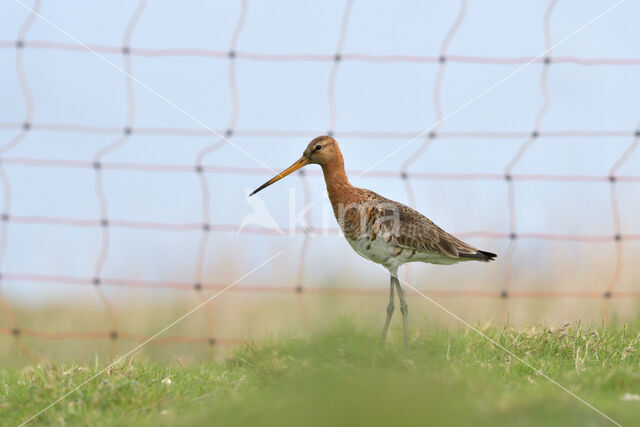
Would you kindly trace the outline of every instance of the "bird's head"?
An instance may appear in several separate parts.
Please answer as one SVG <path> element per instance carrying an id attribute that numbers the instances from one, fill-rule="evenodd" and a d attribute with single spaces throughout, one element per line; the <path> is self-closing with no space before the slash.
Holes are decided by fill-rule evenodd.
<path id="1" fill-rule="evenodd" d="M 283 171 L 253 191 L 250 195 L 255 194 L 265 188 L 299 169 L 309 164 L 318 164 L 323 166 L 339 158 L 341 159 L 341 154 L 336 141 L 332 136 L 320 136 L 313 139 L 308 145 L 304 151 L 300 159 Z"/>
<path id="2" fill-rule="evenodd" d="M 324 165 L 330 162 L 340 155 L 340 152 L 336 140 L 330 136 L 320 136 L 313 139 L 308 145 L 304 151 L 300 160 L 307 159 L 308 163 L 315 164 Z"/>

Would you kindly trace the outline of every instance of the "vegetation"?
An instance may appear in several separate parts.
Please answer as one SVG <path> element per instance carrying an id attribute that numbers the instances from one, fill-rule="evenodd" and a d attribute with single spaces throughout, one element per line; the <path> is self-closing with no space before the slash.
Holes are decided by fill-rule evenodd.
<path id="1" fill-rule="evenodd" d="M 400 331 L 394 331 L 395 342 L 382 346 L 377 335 L 354 327 L 346 322 L 326 332 L 303 339 L 283 339 L 244 346 L 224 361 L 182 366 L 177 360 L 162 364 L 131 357 L 108 370 L 33 420 L 33 424 L 148 425 L 193 425 L 202 423 L 222 425 L 391 425 L 463 425 L 607 425 L 611 422 L 473 331 L 432 329 L 413 337 L 407 351 L 400 344 Z M 578 325 L 554 330 L 535 328 L 524 330 L 486 328 L 486 334 L 621 424 L 638 425 L 640 421 L 640 326 L 587 329 Z M 25 368 L 0 370 L 0 421 L 9 425 L 19 424 L 103 368 L 97 360 L 92 366 L 38 365 Z"/>

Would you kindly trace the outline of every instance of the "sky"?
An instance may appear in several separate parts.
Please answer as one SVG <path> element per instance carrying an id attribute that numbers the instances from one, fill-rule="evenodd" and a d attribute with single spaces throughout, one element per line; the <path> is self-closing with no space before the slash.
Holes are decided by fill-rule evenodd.
<path id="1" fill-rule="evenodd" d="M 258 202 L 248 203 L 246 193 L 297 159 L 310 139 L 332 130 L 341 147 L 348 171 L 372 170 L 370 174 L 349 173 L 352 183 L 412 206 L 452 233 L 467 233 L 472 244 L 499 254 L 499 261 L 490 266 L 464 265 L 455 273 L 427 266 L 417 268 L 411 276 L 424 288 L 449 282 L 474 283 L 478 288 L 501 289 L 514 213 L 517 233 L 593 236 L 615 235 L 608 176 L 613 165 L 633 143 L 640 118 L 640 4 L 628 0 L 581 29 L 617 2 L 558 0 L 550 10 L 548 2 L 477 1 L 354 1 L 278 1 L 149 1 L 141 7 L 137 1 L 43 2 L 39 17 L 26 31 L 20 60 L 14 43 L 29 14 L 17 0 L 3 0 L 0 6 L 0 145 L 21 135 L 28 105 L 18 74 L 20 61 L 33 102 L 33 118 L 18 143 L 2 151 L 4 212 L 10 215 L 0 267 L 3 275 L 30 274 L 181 282 L 229 282 L 280 250 L 284 255 L 244 282 L 247 286 L 324 286 L 342 278 L 339 287 L 386 287 L 386 276 L 355 254 L 338 234 L 312 236 L 298 276 L 304 235 L 209 231 L 201 274 L 198 265 L 203 223 L 240 226 L 257 208 L 285 231 L 309 201 L 312 225 L 335 227 L 319 170 L 312 165 L 304 178 L 293 176 L 262 192 Z M 576 288 L 603 288 L 612 272 L 592 273 L 593 261 L 583 253 L 615 256 L 616 244 L 530 240 L 520 240 L 513 258 L 515 288 L 541 287 L 531 271 L 554 268 L 554 258 L 571 259 L 575 266 L 560 275 Z M 105 169 L 97 192 L 95 168 L 24 165 L 32 159 L 76 161 L 92 165 L 97 152 L 119 140 L 127 124 L 129 80 L 135 105 L 130 134 L 120 146 L 104 155 L 100 161 L 118 165 L 179 165 L 176 171 Z M 28 301 L 45 301 L 76 294 L 78 286 L 4 279 L 6 294 Z M 622 233 L 640 235 L 640 181 L 616 183 Z M 481 176 L 504 176 L 506 167 L 534 130 L 540 133 L 510 172 L 515 175 L 595 176 L 591 182 L 515 180 L 515 212 L 509 212 L 508 181 Z M 191 225 L 180 231 L 134 229 L 120 225 L 127 221 Z M 124 73 L 123 39 L 137 8 L 139 12 L 129 43 L 133 83 Z M 105 245 L 99 191 L 107 201 L 109 244 L 103 266 L 95 270 Z M 621 176 L 638 176 L 640 148 L 615 173 Z M 199 152 L 213 146 L 217 148 L 204 157 L 207 203 L 196 167 Z M 477 179 L 426 179 L 419 174 L 480 174 Z M 557 44 L 548 54 L 552 64 L 525 61 L 546 51 L 545 37 Z M 438 108 L 444 117 L 427 149 L 419 151 L 429 131 L 438 120 Z M 410 194 L 399 173 L 409 160 Z M 60 218 L 89 221 L 81 227 L 59 223 Z M 232 127 L 229 142 L 218 145 L 219 134 Z M 444 63 L 418 59 L 439 58 L 448 33 Z M 632 287 L 635 276 L 623 275 L 623 286 Z M 35 217 L 59 220 L 57 224 L 26 220 Z M 490 231 L 503 237 L 485 238 L 475 231 Z M 545 13 L 549 10 L 549 33 L 545 35 Z M 477 135 L 481 132 L 501 134 L 500 138 Z M 268 225 L 262 220 L 247 231 Z M 97 50 L 99 56 L 84 48 L 81 43 Z M 230 174 L 223 168 L 244 168 Z M 434 87 L 440 92 L 434 104 Z"/>

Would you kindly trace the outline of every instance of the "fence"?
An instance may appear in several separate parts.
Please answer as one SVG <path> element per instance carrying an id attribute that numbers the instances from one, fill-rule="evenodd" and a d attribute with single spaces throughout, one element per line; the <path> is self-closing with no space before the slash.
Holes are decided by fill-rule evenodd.
<path id="1" fill-rule="evenodd" d="M 552 102 L 547 80 L 555 64 L 573 64 L 586 67 L 631 67 L 640 65 L 640 58 L 591 58 L 572 56 L 554 56 L 551 32 L 551 16 L 559 0 L 553 0 L 548 4 L 543 21 L 545 52 L 539 56 L 497 57 L 454 55 L 448 48 L 463 22 L 468 5 L 466 0 L 461 0 L 457 17 L 444 37 L 438 56 L 372 54 L 343 51 L 354 1 L 345 1 L 336 52 L 317 54 L 248 52 L 238 49 L 238 41 L 244 29 L 249 3 L 244 0 L 227 51 L 187 48 L 154 49 L 131 46 L 132 35 L 147 5 L 145 0 L 139 2 L 122 38 L 121 46 L 85 44 L 76 39 L 67 42 L 27 39 L 29 30 L 38 18 L 43 1 L 37 0 L 15 39 L 0 42 L 0 51 L 14 51 L 17 74 L 27 107 L 23 122 L 0 122 L 0 129 L 17 132 L 15 136 L 0 146 L 0 177 L 4 188 L 0 248 L 1 281 L 3 286 L 15 281 L 85 285 L 93 288 L 108 311 L 111 322 L 110 330 L 55 332 L 22 328 L 18 323 L 8 300 L 0 299 L 3 314 L 10 326 L 0 329 L 0 334 L 13 335 L 17 344 L 28 354 L 20 339 L 25 336 L 46 339 L 102 339 L 144 341 L 147 337 L 127 332 L 118 322 L 117 309 L 102 289 L 106 286 L 177 289 L 195 293 L 204 302 L 204 291 L 221 290 L 226 284 L 204 282 L 202 271 L 210 236 L 214 233 L 239 232 L 240 224 L 211 223 L 210 192 L 206 174 L 271 176 L 273 171 L 265 167 L 241 167 L 203 164 L 204 159 L 236 137 L 268 138 L 281 137 L 311 138 L 323 133 L 334 135 L 337 139 L 351 137 L 375 139 L 400 138 L 417 141 L 406 150 L 409 154 L 399 170 L 351 170 L 348 174 L 402 181 L 410 204 L 415 205 L 413 184 L 416 180 L 439 181 L 502 181 L 508 190 L 509 227 L 505 230 L 478 230 L 458 234 L 461 238 L 480 237 L 509 241 L 508 251 L 500 256 L 504 261 L 504 281 L 500 289 L 472 290 L 425 290 L 428 295 L 500 298 L 546 298 L 569 297 L 602 299 L 605 316 L 611 298 L 638 298 L 640 291 L 616 290 L 624 264 L 623 251 L 626 242 L 640 241 L 640 235 L 623 231 L 617 189 L 620 183 L 640 183 L 640 175 L 622 175 L 618 173 L 621 167 L 635 152 L 640 144 L 640 127 L 613 131 L 564 130 L 546 132 L 542 124 Z M 120 127 L 97 126 L 79 123 L 42 123 L 34 120 L 35 103 L 25 71 L 24 52 L 30 49 L 76 52 L 80 55 L 96 55 L 119 69 L 106 55 L 121 55 L 128 107 L 125 123 Z M 397 131 L 341 131 L 337 126 L 336 80 L 342 65 L 348 62 L 398 64 L 438 64 L 432 99 L 437 123 L 423 132 Z M 231 113 L 227 128 L 214 130 L 201 123 L 203 129 L 135 126 L 136 104 L 133 85 L 146 83 L 137 81 L 131 57 L 160 58 L 200 57 L 228 63 L 228 83 L 231 93 Z M 442 104 L 442 85 L 448 64 L 514 65 L 543 64 L 539 87 L 544 100 L 530 129 L 517 132 L 491 131 L 441 131 L 441 125 L 446 118 Z M 325 130 L 250 130 L 237 128 L 239 101 L 236 68 L 237 61 L 284 62 L 301 61 L 331 64 L 327 90 L 330 112 L 330 122 Z M 571 291 L 513 290 L 513 258 L 519 241 L 524 239 L 610 244 L 616 247 L 615 273 L 600 291 Z M 527 232 L 519 230 L 516 213 L 516 186 L 517 182 L 572 182 L 585 184 L 609 183 L 611 208 L 615 227 L 606 235 L 585 235 Z M 202 221 L 178 223 L 117 219 L 109 216 L 109 201 L 104 192 L 104 175 L 112 171 L 128 171 L 144 174 L 196 174 L 200 182 Z M 201 231 L 193 282 L 181 282 L 104 277 L 103 268 L 110 251 L 110 233 L 113 228 L 178 232 Z M 65 225 L 70 227 L 102 229 L 101 247 L 91 277 L 11 271 L 3 263 L 9 246 L 13 244 L 9 234 L 12 224 Z M 84 218 L 14 215 L 11 210 L 12 188 L 6 166 L 30 168 L 74 168 L 95 171 L 95 191 L 101 211 L 100 218 Z M 628 146 L 610 167 L 607 175 L 518 174 L 514 170 L 528 150 L 540 140 L 547 138 L 628 138 Z M 409 170 L 434 140 L 448 138 L 521 139 L 521 143 L 502 173 L 433 173 Z M 157 164 L 105 161 L 104 156 L 123 147 L 133 135 L 162 135 L 186 138 L 215 135 L 217 140 L 200 151 L 192 164 Z M 30 134 L 41 131 L 114 137 L 114 141 L 95 152 L 92 161 L 45 158 L 12 157 L 11 152 Z M 383 287 L 366 289 L 305 287 L 305 268 L 308 247 L 313 238 L 314 225 L 284 232 L 304 235 L 298 266 L 296 284 L 291 286 L 235 286 L 228 292 L 279 293 L 297 293 L 301 305 L 305 294 L 328 293 L 351 295 L 388 292 Z M 208 305 L 211 327 L 208 337 L 172 336 L 155 340 L 158 345 L 175 342 L 209 345 L 238 341 L 217 336 L 213 328 L 213 309 Z M 242 227 L 242 233 L 278 236 L 276 231 L 256 226 Z M 306 202 L 312 200 L 307 176 L 319 175 L 318 170 L 300 174 Z M 340 230 L 334 227 L 329 232 L 338 234 Z"/>

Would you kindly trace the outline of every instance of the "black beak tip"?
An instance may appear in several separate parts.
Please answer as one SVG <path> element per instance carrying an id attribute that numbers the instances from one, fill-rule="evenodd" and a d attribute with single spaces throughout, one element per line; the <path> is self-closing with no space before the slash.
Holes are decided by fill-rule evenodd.
<path id="1" fill-rule="evenodd" d="M 264 184 L 263 186 L 261 186 L 252 191 L 249 195 L 249 197 L 253 196 L 254 195 L 260 191 L 265 188 Z"/>

